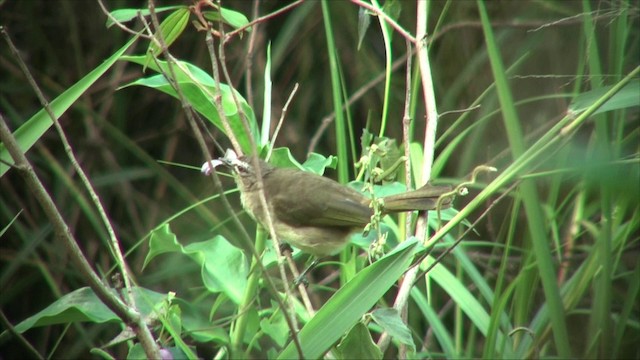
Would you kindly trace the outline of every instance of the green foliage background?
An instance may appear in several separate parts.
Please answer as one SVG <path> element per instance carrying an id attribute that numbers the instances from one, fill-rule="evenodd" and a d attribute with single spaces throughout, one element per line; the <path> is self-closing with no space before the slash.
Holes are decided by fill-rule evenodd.
<path id="1" fill-rule="evenodd" d="M 556 335 L 559 327 L 568 328 L 567 348 L 574 357 L 638 357 L 637 343 L 640 339 L 640 310 L 638 306 L 640 215 L 640 123 L 638 115 L 640 91 L 637 80 L 626 91 L 632 103 L 592 117 L 559 147 L 548 150 L 517 177 L 532 181 L 553 263 L 546 280 L 538 265 L 522 194 L 515 191 L 494 206 L 456 250 L 464 252 L 495 298 L 493 303 L 480 294 L 483 289 L 459 257 L 449 255 L 442 262 L 482 303 L 495 326 L 503 310 L 517 330 L 513 336 L 516 356 L 552 357 L 564 353 Z M 486 163 L 503 171 L 519 156 L 515 148 L 528 149 L 568 112 L 573 99 L 580 94 L 616 83 L 640 64 L 638 1 L 498 1 L 485 3 L 512 97 L 524 139 L 519 145 L 510 141 L 503 100 L 494 86 L 496 77 L 476 1 L 432 1 L 429 8 L 429 53 L 438 109 L 440 115 L 433 178 L 442 183 L 456 184 L 467 179 L 475 167 Z M 205 292 L 198 263 L 174 254 L 160 256 L 142 270 L 148 251 L 150 232 L 176 213 L 213 194 L 213 186 L 195 169 L 170 166 L 158 160 L 196 166 L 205 162 L 179 102 L 169 96 L 139 85 L 119 88 L 152 72 L 120 60 L 60 118 L 78 159 L 98 191 L 125 249 L 128 263 L 140 286 L 163 293 L 174 291 L 206 316 L 213 307 L 218 311 L 210 323 L 217 330 L 228 329 L 236 307 Z M 295 83 L 299 85 L 275 145 L 288 148 L 301 163 L 306 159 L 312 138 L 334 114 L 329 55 L 337 55 L 347 98 L 385 72 L 385 49 L 377 18 L 373 18 L 358 50 L 358 5 L 345 1 L 328 1 L 335 38 L 335 53 L 328 49 L 320 1 L 308 1 L 290 11 L 261 23 L 255 30 L 252 57 L 247 56 L 250 34 L 232 39 L 224 50 L 233 85 L 247 100 L 256 114 L 262 114 L 267 46 L 271 42 L 272 118 L 277 119 Z M 51 100 L 70 87 L 132 38 L 117 27 L 105 28 L 106 17 L 95 1 L 1 1 L 0 21 L 14 41 L 45 95 Z M 0 309 L 14 325 L 56 301 L 60 297 L 86 285 L 69 262 L 69 255 L 53 236 L 52 227 L 15 170 L 0 177 Z M 107 234 L 88 201 L 54 131 L 50 129 L 27 154 L 94 268 L 105 275 L 113 270 L 114 260 L 106 245 Z M 410 306 L 409 328 L 418 347 L 416 356 L 501 357 L 487 347 L 489 342 L 463 313 L 463 306 L 440 284 L 426 291 L 424 281 Z M 32 328 L 23 335 L 42 354 L 56 358 L 82 358 L 120 332 L 118 323 L 73 323 Z M 13 131 L 42 108 L 4 42 L 0 46 L 0 111 Z M 170 226 L 182 244 L 201 242 L 218 234 L 232 239 L 236 232 L 219 202 L 209 202 L 172 220 Z M 380 80 L 349 106 L 349 120 L 354 132 L 353 145 L 360 155 L 360 136 L 364 127 L 376 135 L 380 131 L 385 87 Z M 401 142 L 405 92 L 405 62 L 400 61 L 392 76 L 385 136 Z M 190 24 L 170 49 L 174 56 L 210 72 L 211 62 L 201 33 Z M 535 327 L 549 303 L 542 282 L 555 279 L 565 312 L 559 324 Z M 313 151 L 327 156 L 336 154 L 340 142 L 331 123 L 326 127 Z M 400 1 L 399 25 L 414 34 L 416 2 Z M 22 358 L 26 350 L 13 338 L 0 340 L 0 358 Z M 425 109 L 420 96 L 416 96 L 413 139 L 422 142 Z M 483 175 L 467 197 L 457 199 L 455 209 L 462 209 L 494 177 Z M 253 19 L 253 1 L 228 1 L 222 4 Z M 452 343 L 435 335 L 427 314 L 440 318 Z M 395 60 L 406 54 L 405 40 L 396 33 L 391 43 Z M 259 1 L 259 16 L 281 9 L 283 1 Z M 313 287 L 314 299 L 321 306 L 335 290 Z M 141 6 L 137 1 L 106 2 L 110 10 Z M 222 341 L 205 343 L 199 351 L 210 358 Z M 209 124 L 211 135 L 225 147 L 231 146 L 225 135 Z M 472 222 L 486 210 L 498 193 L 466 218 Z M 321 280 L 338 268 L 319 268 L 312 278 Z M 125 357 L 129 349 L 123 345 L 108 350 L 116 357 Z M 130 54 L 144 54 L 148 44 L 140 40 Z M 240 217 L 251 233 L 254 225 L 247 216 Z M 462 235 L 462 226 L 452 231 L 450 240 Z M 249 354 L 255 357 L 267 356 L 255 347 Z M 392 290 L 380 303 L 392 304 Z M 232 205 L 239 210 L 238 198 L 231 195 Z M 262 349 L 273 349 L 262 336 Z M 225 190 L 235 187 L 231 181 L 224 180 Z M 429 302 L 416 300 L 428 292 Z M 384 355 L 397 356 L 396 347 Z M 258 294 L 268 304 L 267 292 Z M 163 0 L 158 6 L 177 5 Z"/>

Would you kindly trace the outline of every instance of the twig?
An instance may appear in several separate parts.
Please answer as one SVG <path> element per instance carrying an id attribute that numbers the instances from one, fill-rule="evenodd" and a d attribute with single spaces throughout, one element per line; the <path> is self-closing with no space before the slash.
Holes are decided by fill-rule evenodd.
<path id="1" fill-rule="evenodd" d="M 253 86 L 252 82 L 253 76 L 253 69 L 255 50 L 255 45 L 258 32 L 257 30 L 258 24 L 256 23 L 252 30 L 248 43 L 247 47 L 247 51 L 246 55 L 243 60 L 243 63 L 246 68 L 245 73 L 245 85 L 247 102 L 252 109 L 255 109 L 254 105 Z M 252 15 L 254 19 L 258 16 L 259 0 L 254 0 L 253 13 Z"/>
<path id="2" fill-rule="evenodd" d="M 158 349 L 147 327 L 137 313 L 136 309 L 131 286 L 131 276 L 128 271 L 119 243 L 114 230 L 98 196 L 86 175 L 77 160 L 69 142 L 48 101 L 43 94 L 4 28 L 2 27 L 2 33 L 11 51 L 25 75 L 27 79 L 52 121 L 59 135 L 67 155 L 85 187 L 98 211 L 110 237 L 112 250 L 123 275 L 123 279 L 125 283 L 127 300 L 132 309 L 127 308 L 123 303 L 124 309 L 119 309 L 122 315 L 126 314 L 129 316 L 121 318 L 136 321 L 136 327 L 140 329 L 138 333 L 141 343 L 149 345 L 145 350 L 148 356 L 158 355 Z M 97 277 L 83 255 L 59 212 L 59 220 L 63 225 L 58 229 L 59 236 L 74 240 L 71 250 L 75 246 L 79 252 L 73 254 L 82 258 L 79 262 L 84 269 L 89 277 L 94 276 L 97 281 L 102 287 L 103 294 L 97 294 L 104 301 L 111 297 L 110 293 Z M 49 215 L 54 216 L 57 211 L 53 202 L 47 193 L 47 197 L 53 206 Z M 42 186 L 31 167 L 34 176 L 31 180 Z M 115 308 L 121 307 L 114 300 L 110 300 L 111 305 Z M 27 162 L 26 157 L 20 152 L 23 157 L 23 165 Z M 18 165 L 16 157 L 20 154 L 11 154 Z M 46 199 L 41 198 L 41 204 L 46 203 Z M 3 121 L 4 130 L 9 131 Z M 15 141 L 12 136 L 9 132 L 10 138 Z M 97 290 L 92 286 L 95 292 Z"/>
<path id="3" fill-rule="evenodd" d="M 272 146 L 269 149 L 268 153 L 267 158 L 269 158 L 274 145 L 278 134 L 284 121 L 284 119 L 288 110 L 289 105 L 296 93 L 299 87 L 299 83 L 295 83 L 294 87 L 289 96 L 282 110 L 281 116 L 277 125 L 271 138 L 271 142 Z"/>
<path id="4" fill-rule="evenodd" d="M 287 100 L 287 101 L 282 108 L 282 113 L 278 122 L 278 124 L 271 137 L 271 146 L 267 155 L 267 159 L 271 156 L 271 152 L 275 143 L 277 137 L 285 117 L 290 104 L 298 89 L 299 84 L 297 82 L 291 91 Z M 316 314 L 304 284 L 298 284 L 298 291 L 309 316 Z M 300 275 L 290 252 L 284 254 L 294 279 L 298 279 Z"/>
<path id="5" fill-rule="evenodd" d="M 411 182 L 410 151 L 410 126 L 413 119 L 410 116 L 411 92 L 411 86 L 412 82 L 411 78 L 412 68 L 412 56 L 407 56 L 406 65 L 405 96 L 405 102 L 403 118 L 403 133 L 404 155 L 406 159 L 405 164 L 405 184 L 409 185 Z M 409 234 L 411 230 L 411 218 L 407 217 L 405 224 L 406 234 Z M 411 54 L 412 50 L 412 44 L 409 40 L 405 40 L 407 50 L 407 54 Z"/>
<path id="6" fill-rule="evenodd" d="M 223 36 L 223 44 L 225 44 L 234 36 L 248 28 L 254 25 L 268 20 L 290 10 L 304 2 L 304 0 L 298 0 L 274 12 L 261 17 L 256 19 L 241 27 L 235 30 L 230 32 Z"/>
<path id="7" fill-rule="evenodd" d="M 115 18 L 114 18 L 105 6 L 102 1 L 103 0 L 97 0 L 100 7 L 104 14 L 118 27 L 124 31 L 136 36 L 138 36 L 147 39 L 151 39 L 151 36 L 142 34 L 141 32 L 136 32 L 136 31 L 129 28 L 120 22 Z"/>
<path id="8" fill-rule="evenodd" d="M 126 289 L 127 302 L 132 309 L 136 309 L 135 303 L 132 292 L 131 281 L 132 278 L 128 271 L 117 237 L 100 199 L 94 189 L 84 171 L 79 164 L 63 129 L 50 106 L 48 101 L 40 89 L 3 26 L 2 33 L 14 57 L 17 61 L 29 83 L 39 99 L 45 110 L 51 119 L 58 133 L 66 153 L 69 159 L 89 194 L 107 230 L 111 241 L 112 251 L 117 260 L 118 265 L 121 271 Z M 141 343 L 151 344 L 148 348 L 144 348 L 148 355 L 156 355 L 158 349 L 147 327 L 139 316 L 135 316 L 132 318 L 122 318 L 132 320 L 136 317 L 140 323 L 135 326 L 145 329 L 139 332 Z M 60 214 L 59 220 L 63 223 L 64 227 L 58 231 L 67 232 L 69 236 L 72 236 Z M 80 256 L 85 263 L 86 260 L 78 246 L 79 252 L 74 255 Z M 86 263 L 89 269 L 83 269 L 95 276 L 95 274 L 90 266 Z M 53 210 L 58 211 L 53 203 Z M 14 154 L 11 155 L 18 164 Z M 36 176 L 35 180 L 42 186 Z M 132 312 L 127 307 L 127 313 Z M 77 246 L 74 238 L 73 245 Z M 1 119 L 5 128 L 4 119 Z M 137 314 L 137 309 L 133 311 Z M 103 287 L 105 286 L 98 280 Z M 54 202 L 49 198 L 52 203 Z"/>
<path id="9" fill-rule="evenodd" d="M 414 281 L 413 285 L 415 285 L 419 279 L 426 275 L 431 269 L 441 262 L 441 260 L 457 247 L 467 234 L 473 230 L 481 220 L 485 218 L 496 205 L 504 198 L 508 195 L 522 182 L 520 180 L 515 182 L 496 199 L 492 201 L 478 218 L 457 238 L 455 242 L 436 258 L 434 262 L 426 269 L 418 275 Z M 415 261 L 411 268 L 411 269 L 420 267 L 419 266 L 430 253 L 429 251 Z"/>
<path id="10" fill-rule="evenodd" d="M 257 158 L 252 158 L 252 164 L 256 177 L 259 191 L 258 192 L 260 199 L 260 204 L 263 208 L 269 232 L 275 248 L 278 260 L 277 262 L 281 277 L 284 281 L 285 292 L 289 299 L 294 298 L 288 282 L 286 282 L 286 273 L 282 259 L 283 257 L 280 248 L 280 243 L 276 233 L 272 215 L 272 210 L 266 199 L 263 177 Z M 292 338 L 300 357 L 304 357 L 302 346 L 298 337 L 298 325 L 296 321 L 295 310 L 293 302 L 288 302 L 289 308 L 283 306 L 285 305 L 279 302 L 283 309 L 290 310 L 286 314 L 285 318 L 292 331 Z M 220 42 L 218 50 L 218 54 L 220 59 L 220 66 L 223 75 L 229 86 L 233 86 L 226 65 L 226 60 L 224 42 Z M 239 110 L 240 119 L 244 129 L 247 134 L 251 144 L 252 149 L 258 149 L 251 134 L 250 128 L 244 112 Z M 237 108 L 241 109 L 239 101 L 235 93 L 232 90 L 231 94 Z M 220 21 L 219 33 L 224 37 L 224 27 Z M 219 78 L 215 81 L 219 84 Z"/>
<path id="11" fill-rule="evenodd" d="M 48 102 L 26 65 L 19 54 L 17 49 L 4 29 L 2 33 L 14 57 L 18 62 L 28 82 L 36 94 L 42 105 L 52 121 L 58 133 L 66 154 L 89 194 L 105 226 L 110 238 L 112 249 L 119 265 L 127 291 L 128 300 L 129 304 L 135 307 L 135 303 L 131 291 L 131 276 L 128 272 L 122 252 L 120 248 L 119 241 L 99 197 L 95 191 L 84 171 L 80 166 L 75 156 L 75 154 L 62 128 Z"/>
<path id="12" fill-rule="evenodd" d="M 212 68 L 213 76 L 218 94 L 213 97 L 216 108 L 220 114 L 222 122 L 224 127 L 229 129 L 228 135 L 232 142 L 238 143 L 229 125 L 228 120 L 224 114 L 221 102 L 220 75 L 213 45 L 212 28 L 207 33 L 206 41 L 212 63 Z M 275 289 L 273 282 L 269 276 L 265 276 L 267 288 L 273 296 L 275 300 L 283 310 L 287 324 L 291 330 L 293 341 L 300 356 L 303 356 L 302 348 L 297 333 L 297 325 L 294 311 L 292 303 L 288 309 L 284 304 Z M 279 249 L 278 242 L 271 219 L 271 213 L 266 210 L 267 221 L 272 240 L 276 243 L 275 249 L 278 256 L 278 267 L 282 278 L 286 280 L 286 273 L 283 266 L 282 255 Z M 239 110 L 242 126 L 247 134 L 252 148 L 256 149 L 255 141 L 251 135 L 248 123 L 244 113 L 242 111 L 238 100 L 233 91 L 232 96 L 236 105 Z M 220 66 L 227 82 L 231 86 L 230 78 L 225 65 L 225 55 L 223 42 L 220 43 L 219 50 Z M 262 174 L 261 175 L 259 165 L 254 163 L 259 188 L 263 189 Z M 263 274 L 267 273 L 254 247 L 250 247 Z M 260 193 L 261 205 L 266 209 L 266 200 L 263 190 Z M 292 296 L 290 288 L 286 282 L 285 291 L 288 297 Z M 224 38 L 224 31 L 223 24 L 219 23 L 219 33 Z M 241 153 L 241 148 L 237 144 L 236 152 Z"/>
<path id="13" fill-rule="evenodd" d="M 382 72 L 378 76 L 371 80 L 351 95 L 342 108 L 343 110 L 350 106 L 361 98 L 372 88 L 385 79 L 386 73 Z M 307 155 L 314 151 L 322 135 L 335 118 L 335 111 L 323 118 L 320 125 L 312 137 L 307 150 Z M 392 69 L 396 70 L 406 63 L 407 57 L 413 54 L 409 53 L 402 56 L 393 62 Z"/>
<path id="14" fill-rule="evenodd" d="M 42 207 L 53 227 L 57 237 L 63 242 L 70 254 L 72 260 L 80 273 L 85 279 L 98 298 L 126 324 L 134 324 L 132 327 L 141 343 L 151 345 L 144 348 L 149 358 L 160 358 L 159 350 L 149 330 L 137 310 L 129 307 L 124 303 L 100 280 L 83 254 L 77 242 L 44 186 L 37 176 L 33 168 L 20 148 L 15 138 L 7 126 L 4 118 L 0 113 L 0 139 L 14 160 L 15 167 L 25 180 L 26 184 Z"/>
<path id="15" fill-rule="evenodd" d="M 306 290 L 306 286 L 304 282 L 300 281 L 297 285 L 302 301 L 310 317 L 315 316 L 315 311 L 311 302 L 308 294 Z M 292 274 L 293 279 L 300 280 L 300 273 L 297 268 L 295 261 L 293 259 L 293 255 L 291 251 L 285 251 L 283 254 L 288 264 Z"/>
<path id="16" fill-rule="evenodd" d="M 361 0 L 351 0 L 351 2 L 357 5 L 367 9 L 374 13 L 383 19 L 397 31 L 406 39 L 415 44 L 417 40 L 415 39 L 420 39 L 420 36 L 414 37 L 408 32 L 401 27 L 396 21 L 392 19 L 385 13 L 378 8 L 373 6 L 372 5 Z M 419 3 L 423 1 L 418 1 Z"/>
<path id="17" fill-rule="evenodd" d="M 529 28 L 527 32 L 535 32 L 550 26 L 558 26 L 579 25 L 583 23 L 583 19 L 579 17 L 589 15 L 594 21 L 603 18 L 611 18 L 616 16 L 620 12 L 616 10 L 614 11 L 609 11 L 599 15 L 592 15 L 592 13 L 596 13 L 599 11 L 594 11 L 588 14 L 579 14 L 575 16 L 560 19 L 552 22 L 532 21 L 494 21 L 490 24 L 494 27 L 527 28 Z M 462 21 L 445 25 L 437 32 L 430 36 L 429 42 L 432 43 L 438 40 L 449 31 L 467 28 L 481 28 L 483 24 L 479 21 Z M 536 27 L 533 29 L 529 29 L 533 27 Z"/>
<path id="18" fill-rule="evenodd" d="M 0 322 L 7 330 L 10 333 L 17 338 L 20 343 L 26 348 L 33 357 L 39 359 L 43 360 L 45 359 L 22 334 L 15 330 L 15 328 L 7 318 L 4 313 L 0 309 Z"/>
<path id="19" fill-rule="evenodd" d="M 424 142 L 423 170 L 421 182 L 425 183 L 429 181 L 431 174 L 431 168 L 433 161 L 435 138 L 438 117 L 429 61 L 426 44 L 426 27 L 427 1 L 417 1 L 417 14 L 416 37 L 419 41 L 415 43 L 421 77 L 421 81 L 426 111 L 426 126 Z M 394 308 L 398 310 L 406 323 L 406 310 L 410 292 L 418 270 L 414 268 L 405 273 L 405 277 L 399 289 L 394 302 Z M 425 234 L 427 227 L 427 213 L 419 217 L 416 227 L 416 234 Z M 386 332 L 381 335 L 378 344 L 384 353 L 390 342 L 390 335 Z M 406 358 L 406 347 L 401 344 L 399 358 Z"/>

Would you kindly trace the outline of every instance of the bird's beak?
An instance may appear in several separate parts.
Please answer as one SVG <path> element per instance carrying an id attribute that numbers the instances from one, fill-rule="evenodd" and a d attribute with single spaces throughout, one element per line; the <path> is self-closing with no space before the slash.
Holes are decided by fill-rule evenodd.
<path id="1" fill-rule="evenodd" d="M 238 166 L 245 165 L 245 163 L 239 160 L 237 154 L 232 149 L 228 149 L 223 157 L 215 159 L 210 162 L 205 162 L 201 168 L 201 172 L 205 175 L 210 175 L 212 171 L 220 165 L 224 165 L 232 168 Z"/>

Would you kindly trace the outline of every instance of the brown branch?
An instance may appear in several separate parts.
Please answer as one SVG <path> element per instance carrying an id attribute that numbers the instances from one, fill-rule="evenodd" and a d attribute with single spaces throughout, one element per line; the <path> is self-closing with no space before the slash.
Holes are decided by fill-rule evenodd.
<path id="1" fill-rule="evenodd" d="M 0 322 L 7 330 L 10 333 L 17 338 L 20 343 L 29 351 L 30 355 L 35 358 L 43 360 L 45 359 L 42 354 L 40 354 L 26 338 L 22 334 L 17 331 L 13 325 L 5 315 L 4 312 L 0 311 Z"/>
<path id="2" fill-rule="evenodd" d="M 351 95 L 342 108 L 343 110 L 352 105 L 361 98 L 372 88 L 385 79 L 386 73 L 382 72 L 378 76 L 371 80 Z M 307 156 L 314 151 L 322 135 L 335 118 L 335 111 L 323 118 L 320 125 L 310 140 L 307 152 Z M 409 53 L 402 56 L 393 62 L 392 67 L 394 71 L 400 68 L 404 64 L 406 63 L 407 57 L 413 54 Z"/>
<path id="3" fill-rule="evenodd" d="M 155 351 L 147 356 L 158 358 L 160 357 L 159 351 L 151 334 L 139 313 L 122 302 L 97 276 L 83 254 L 76 240 L 52 199 L 37 176 L 33 168 L 20 148 L 15 138 L 7 126 L 4 118 L 0 113 L 0 139 L 14 160 L 14 167 L 24 179 L 27 186 L 40 204 L 53 227 L 57 238 L 62 242 L 71 255 L 71 259 L 79 272 L 85 279 L 100 300 L 124 322 L 129 325 L 134 324 L 133 328 L 141 342 L 148 342 L 154 345 Z"/>
<path id="4" fill-rule="evenodd" d="M 61 239 L 71 253 L 74 262 L 100 300 L 125 322 L 133 328 L 149 357 L 159 357 L 159 351 L 152 336 L 143 319 L 135 308 L 130 286 L 126 286 L 131 308 L 124 303 L 108 289 L 97 276 L 83 254 L 68 226 L 25 156 L 4 120 L 0 114 L 0 138 L 13 158 L 17 169 L 24 178 L 28 186 L 43 208 L 54 227 L 57 237 Z M 74 167 L 88 191 L 101 216 L 104 223 L 110 235 L 114 253 L 117 259 L 127 285 L 130 279 L 119 244 L 112 227 L 98 197 L 84 172 L 78 163 L 64 132 L 48 102 L 39 88 L 28 68 L 20 56 L 4 27 L 0 29 L 11 51 L 53 123 L 58 132 L 67 154 Z"/>
<path id="5" fill-rule="evenodd" d="M 139 36 L 146 39 L 150 39 L 151 37 L 152 36 L 142 34 L 141 32 L 135 32 L 137 31 L 131 29 L 123 24 L 113 17 L 103 3 L 102 0 L 98 0 L 98 3 L 101 9 L 106 16 L 118 27 L 124 31 L 129 33 L 135 36 Z"/>
<path id="6" fill-rule="evenodd" d="M 590 13 L 581 14 L 549 22 L 547 21 L 495 21 L 491 23 L 492 27 L 528 28 L 527 32 L 535 32 L 551 26 L 560 26 L 579 25 L 583 23 L 583 21 L 580 17 L 589 15 L 594 20 L 616 17 L 619 13 L 619 11 L 615 10 L 602 13 L 604 14 L 593 15 L 594 13 L 598 13 L 600 11 L 594 11 Z M 450 31 L 454 30 L 458 30 L 466 28 L 481 28 L 483 24 L 479 21 L 462 21 L 445 25 L 442 29 L 432 35 L 429 40 L 430 44 L 434 42 Z"/>
<path id="7" fill-rule="evenodd" d="M 261 170 L 257 158 L 253 158 L 252 165 L 256 176 L 261 206 L 265 209 L 266 220 L 268 227 L 268 231 L 274 244 L 278 260 L 277 264 L 279 269 L 281 278 L 283 279 L 285 292 L 288 298 L 292 299 L 292 293 L 289 284 L 286 280 L 286 275 L 284 267 L 282 254 L 280 250 L 279 240 L 275 231 L 274 223 L 272 219 L 271 209 L 268 205 L 266 198 Z M 294 304 L 290 300 L 288 309 L 275 291 L 275 287 L 272 282 L 269 276 L 265 276 L 269 288 L 285 315 L 285 320 L 291 331 L 292 340 L 300 357 L 303 359 L 304 355 L 298 335 Z M 230 92 L 239 114 L 242 126 L 248 136 L 252 150 L 256 153 L 257 147 L 251 133 L 247 118 L 234 91 Z M 218 48 L 218 54 L 220 61 L 220 68 L 225 80 L 229 86 L 233 88 L 230 76 L 226 67 L 225 42 L 221 41 Z M 220 79 L 214 52 L 213 47 L 213 40 L 210 31 L 207 36 L 209 49 L 212 60 L 214 76 L 214 80 L 220 94 Z M 219 33 L 224 40 L 225 37 L 224 27 L 221 21 L 219 24 Z M 257 260 L 263 271 L 261 260 Z M 229 136 L 233 138 L 234 134 L 230 131 Z M 217 101 L 221 101 L 220 95 Z"/>
<path id="8" fill-rule="evenodd" d="M 223 36 L 223 44 L 225 44 L 234 36 L 248 28 L 254 25 L 268 20 L 292 9 L 298 6 L 304 2 L 304 0 L 298 0 L 274 12 L 261 17 L 256 19 L 241 27 L 235 30 L 230 32 Z"/>
<path id="9" fill-rule="evenodd" d="M 414 44 L 417 42 L 416 37 L 415 37 L 401 27 L 396 21 L 391 18 L 385 13 L 378 8 L 373 6 L 372 5 L 361 0 L 351 0 L 351 2 L 368 10 L 374 13 L 380 17 L 384 20 L 398 32 L 402 36 L 409 41 Z"/>

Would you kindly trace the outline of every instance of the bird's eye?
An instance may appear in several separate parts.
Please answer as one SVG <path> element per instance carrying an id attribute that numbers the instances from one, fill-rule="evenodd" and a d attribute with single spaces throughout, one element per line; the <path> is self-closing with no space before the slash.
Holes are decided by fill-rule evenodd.
<path id="1" fill-rule="evenodd" d="M 250 171 L 249 167 L 241 165 L 237 165 L 239 166 L 236 166 L 236 171 L 237 171 L 239 175 L 247 175 L 251 172 Z"/>

